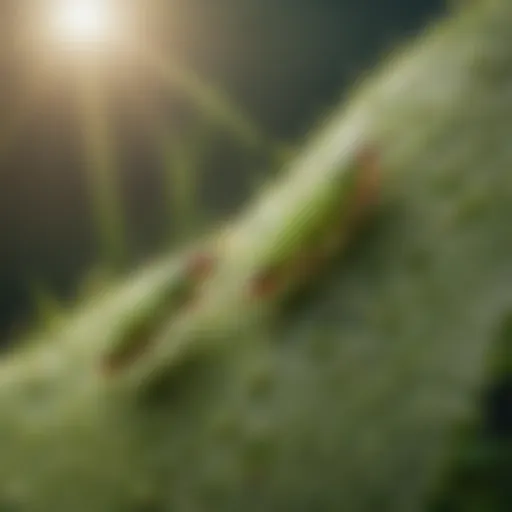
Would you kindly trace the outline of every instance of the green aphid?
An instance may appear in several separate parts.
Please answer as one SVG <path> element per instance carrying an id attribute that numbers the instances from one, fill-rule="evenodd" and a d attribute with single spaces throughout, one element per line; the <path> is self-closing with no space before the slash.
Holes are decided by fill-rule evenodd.
<path id="1" fill-rule="evenodd" d="M 251 292 L 254 296 L 263 298 L 283 293 L 287 290 L 300 284 L 305 279 L 316 273 L 318 267 L 342 248 L 374 203 L 378 191 L 380 171 L 373 148 L 365 148 L 357 153 L 353 163 L 345 173 L 336 175 L 337 180 L 323 185 L 324 189 L 315 200 L 296 208 L 294 217 L 290 220 L 286 219 L 290 227 L 280 226 L 281 236 L 268 252 L 262 270 L 253 277 Z"/>
<path id="2" fill-rule="evenodd" d="M 170 318 L 184 309 L 192 305 L 196 297 L 199 285 L 203 282 L 213 269 L 214 259 L 210 253 L 197 251 L 185 258 L 183 266 L 177 273 L 175 277 L 161 293 L 154 296 L 152 300 L 143 302 L 135 314 L 123 322 L 117 341 L 103 360 L 104 367 L 108 372 L 115 371 L 128 364 L 149 349 L 157 334 L 163 326 L 168 324 Z"/>

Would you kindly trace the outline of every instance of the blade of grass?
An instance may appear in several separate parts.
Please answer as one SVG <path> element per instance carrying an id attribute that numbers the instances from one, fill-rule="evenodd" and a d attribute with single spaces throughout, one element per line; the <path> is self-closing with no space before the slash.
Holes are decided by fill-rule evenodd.
<path id="1" fill-rule="evenodd" d="M 209 123 L 200 122 L 193 134 L 189 137 L 162 128 L 159 139 L 164 171 L 169 197 L 169 204 L 171 208 L 171 218 L 176 242 L 183 242 L 198 232 L 206 221 L 202 218 L 201 203 L 198 193 L 198 185 L 200 178 L 201 161 L 205 158 L 211 134 Z"/>
<path id="2" fill-rule="evenodd" d="M 101 75 L 93 68 L 86 68 L 83 73 L 79 73 L 80 112 L 84 137 L 87 172 L 91 192 L 92 206 L 92 212 L 95 217 L 100 241 L 100 248 L 103 254 L 103 259 L 113 272 L 121 270 L 127 256 L 127 250 L 122 202 L 119 194 L 118 169 L 112 132 L 108 119 L 108 104 L 106 100 L 106 89 L 101 79 Z"/>
<path id="3" fill-rule="evenodd" d="M 264 129 L 258 126 L 240 107 L 233 104 L 226 95 L 221 92 L 191 70 L 180 64 L 176 58 L 171 59 L 157 48 L 150 48 L 139 45 L 137 49 L 142 61 L 155 73 L 159 76 L 172 92 L 178 91 L 197 106 L 202 115 L 208 116 L 211 120 L 230 132 L 235 139 L 245 146 L 253 150 L 270 152 L 279 161 L 284 155 L 288 155 L 290 151 L 286 144 L 280 143 L 273 137 L 266 134 Z"/>

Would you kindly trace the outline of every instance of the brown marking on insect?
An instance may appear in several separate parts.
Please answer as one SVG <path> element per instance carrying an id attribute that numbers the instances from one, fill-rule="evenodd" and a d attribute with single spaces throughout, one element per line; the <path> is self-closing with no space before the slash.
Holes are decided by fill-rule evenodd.
<path id="1" fill-rule="evenodd" d="M 377 202 L 380 190 L 381 180 L 381 168 L 379 156 L 377 148 L 373 145 L 368 144 L 362 147 L 355 157 L 355 162 L 357 166 L 355 188 L 347 210 L 343 209 L 342 220 L 340 224 L 343 231 L 343 236 L 338 238 L 338 250 L 341 250 L 350 240 Z"/>
<path id="2" fill-rule="evenodd" d="M 283 270 L 282 266 L 273 266 L 263 270 L 252 278 L 250 283 L 249 290 L 251 296 L 258 299 L 265 298 L 276 294 L 282 285 L 286 274 Z"/>
<path id="3" fill-rule="evenodd" d="M 253 298 L 261 299 L 265 299 L 278 294 L 292 281 L 304 281 L 314 275 L 325 256 L 324 248 L 320 245 L 308 250 L 302 249 L 292 261 L 264 269 L 251 280 L 250 285 L 250 293 Z"/>
<path id="4" fill-rule="evenodd" d="M 358 224 L 370 209 L 377 201 L 380 189 L 381 181 L 381 166 L 378 152 L 376 147 L 372 145 L 367 145 L 356 155 L 356 160 L 361 169 L 358 174 L 352 212 L 351 213 L 352 221 Z"/>
<path id="5" fill-rule="evenodd" d="M 196 252 L 189 257 L 186 264 L 186 275 L 195 281 L 203 281 L 211 275 L 216 265 L 217 258 L 210 253 L 204 252 Z"/>
<path id="6" fill-rule="evenodd" d="M 195 252 L 187 260 L 185 273 L 189 280 L 190 281 L 187 292 L 183 298 L 179 307 L 181 311 L 186 312 L 195 308 L 201 297 L 199 285 L 212 275 L 215 269 L 218 260 L 216 256 L 211 253 L 205 252 Z"/>
<path id="7" fill-rule="evenodd" d="M 137 340 L 131 342 L 121 349 L 115 350 L 102 359 L 102 370 L 106 375 L 110 376 L 118 372 L 130 364 L 135 360 L 139 359 L 143 354 L 147 352 L 152 343 L 152 337 L 148 335 L 143 335 Z"/>

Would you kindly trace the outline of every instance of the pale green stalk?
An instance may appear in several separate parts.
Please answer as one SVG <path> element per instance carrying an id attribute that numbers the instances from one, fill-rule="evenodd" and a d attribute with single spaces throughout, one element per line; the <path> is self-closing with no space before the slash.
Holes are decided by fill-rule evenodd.
<path id="1" fill-rule="evenodd" d="M 93 213 L 96 217 L 96 226 L 98 231 L 100 252 L 102 253 L 102 259 L 112 272 L 116 272 L 124 264 L 127 253 L 125 224 L 123 218 L 123 207 L 118 180 L 118 164 L 114 136 L 109 120 L 108 92 L 102 80 L 101 73 L 93 66 L 86 66 L 83 73 L 79 73 L 78 80 L 81 121 L 83 125 L 84 152 Z"/>

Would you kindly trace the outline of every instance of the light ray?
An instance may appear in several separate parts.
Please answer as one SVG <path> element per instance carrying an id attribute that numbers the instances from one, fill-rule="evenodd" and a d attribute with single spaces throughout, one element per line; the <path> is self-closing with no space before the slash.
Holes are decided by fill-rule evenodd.
<path id="1" fill-rule="evenodd" d="M 142 62 L 151 69 L 170 91 L 174 93 L 178 91 L 198 106 L 199 110 L 215 122 L 229 131 L 236 139 L 247 147 L 258 150 L 264 149 L 279 157 L 288 150 L 280 143 L 276 143 L 274 138 L 269 136 L 240 108 L 234 105 L 228 98 L 215 88 L 209 85 L 193 72 L 179 65 L 175 58 L 171 61 L 169 57 L 156 48 L 152 48 L 139 44 L 136 50 Z"/>
<path id="2" fill-rule="evenodd" d="M 98 75 L 88 70 L 87 73 L 81 73 L 79 78 L 80 106 L 84 139 L 84 147 L 93 204 L 93 213 L 96 217 L 97 226 L 100 236 L 101 248 L 104 252 L 104 262 L 116 271 L 123 263 L 126 256 L 125 228 L 122 204 L 119 194 L 120 188 L 116 178 L 118 174 L 118 166 L 115 147 L 108 119 L 108 106 L 106 100 L 106 91 Z"/>
<path id="3" fill-rule="evenodd" d="M 198 196 L 198 183 L 200 183 L 201 162 L 205 155 L 210 133 L 206 125 L 202 124 L 196 128 L 194 133 L 185 140 L 162 127 L 157 138 L 158 150 L 162 156 L 163 164 L 172 211 L 170 216 L 177 221 L 174 226 L 177 230 L 177 240 L 184 240 L 190 237 L 203 227 L 205 221 L 202 217 L 201 202 Z"/>

